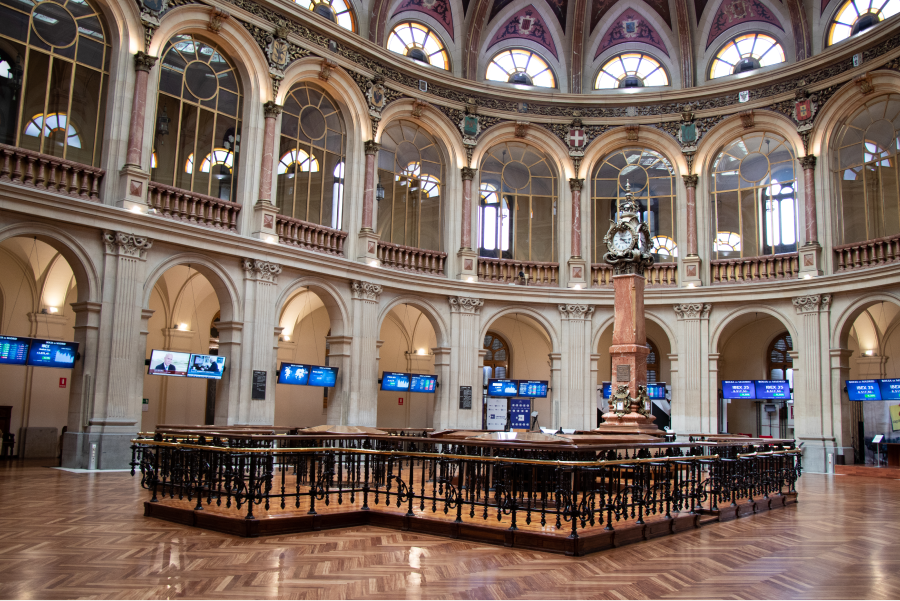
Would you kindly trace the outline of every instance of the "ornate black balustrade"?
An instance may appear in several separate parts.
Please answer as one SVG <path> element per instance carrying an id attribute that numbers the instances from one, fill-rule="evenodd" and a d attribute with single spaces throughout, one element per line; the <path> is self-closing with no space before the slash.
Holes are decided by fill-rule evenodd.
<path id="1" fill-rule="evenodd" d="M 134 439 L 131 474 L 140 473 L 142 486 L 151 492 L 150 503 L 172 503 L 198 511 L 205 509 L 243 521 L 261 517 L 339 515 L 377 510 L 411 518 L 436 518 L 458 524 L 474 524 L 514 531 L 524 527 L 574 538 L 598 531 L 613 531 L 620 525 L 644 525 L 646 520 L 672 520 L 676 514 L 694 516 L 748 503 L 754 508 L 770 499 L 796 495 L 795 484 L 801 472 L 800 453 L 789 440 L 761 445 L 707 442 L 612 445 L 530 446 L 397 436 L 279 436 L 193 434 Z"/>

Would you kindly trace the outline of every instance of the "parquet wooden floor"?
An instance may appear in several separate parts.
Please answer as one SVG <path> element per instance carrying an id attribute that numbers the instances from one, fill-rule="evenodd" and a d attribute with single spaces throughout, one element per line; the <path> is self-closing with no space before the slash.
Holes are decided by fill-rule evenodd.
<path id="1" fill-rule="evenodd" d="M 900 481 L 805 474 L 798 485 L 800 504 L 580 558 L 484 545 L 420 534 L 369 527 L 350 528 L 295 535 L 245 539 L 142 517 L 145 493 L 128 473 L 78 474 L 13 463 L 0 466 L 0 598 L 219 598 L 228 599 L 261 598 L 483 599 L 608 598 L 725 599 L 812 598 L 900 598 Z"/>

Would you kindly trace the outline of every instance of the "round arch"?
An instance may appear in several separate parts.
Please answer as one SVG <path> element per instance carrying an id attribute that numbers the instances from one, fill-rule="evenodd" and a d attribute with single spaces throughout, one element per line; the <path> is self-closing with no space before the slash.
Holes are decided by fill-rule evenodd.
<path id="1" fill-rule="evenodd" d="M 40 311 L 40 302 L 42 293 L 38 288 L 35 278 L 31 277 L 25 277 L 24 282 L 29 290 L 33 303 L 31 311 L 36 312 Z M 17 256 L 9 252 L 5 249 L 0 248 L 0 252 L 16 265 L 23 273 L 27 274 L 31 268 Z M 11 302 L 17 303 L 18 294 L 6 293 L 4 290 L 4 283 L 0 280 L 0 332 L 7 332 L 3 327 L 3 310 L 2 301 L 4 294 L 8 297 L 15 299 Z M 15 310 L 15 306 L 13 306 L 11 310 Z"/>
<path id="2" fill-rule="evenodd" d="M 314 293 L 322 302 L 325 307 L 330 319 L 332 336 L 342 336 L 346 334 L 350 323 L 349 312 L 346 301 L 337 288 L 331 283 L 316 277 L 302 277 L 292 282 L 282 290 L 276 302 L 276 314 L 279 320 L 288 304 L 299 290 L 304 289 Z"/>
<path id="3" fill-rule="evenodd" d="M 711 337 L 710 349 L 717 353 L 721 350 L 722 337 L 735 322 L 740 317 L 753 313 L 760 313 L 778 320 L 785 328 L 794 340 L 799 340 L 797 330 L 795 324 L 785 314 L 780 311 L 764 305 L 746 305 L 739 308 L 735 309 L 724 315 L 720 319 L 713 330 Z"/>
<path id="4" fill-rule="evenodd" d="M 517 306 L 508 306 L 497 310 L 494 314 L 488 315 L 482 315 L 482 319 L 479 340 L 483 341 L 487 332 L 496 321 L 505 316 L 513 314 L 522 314 L 528 316 L 542 326 L 549 340 L 552 353 L 558 353 L 560 348 L 559 339 L 559 333 L 550 321 L 541 313 L 529 307 Z"/>
<path id="5" fill-rule="evenodd" d="M 384 321 L 393 309 L 404 304 L 410 304 L 422 312 L 431 324 L 434 330 L 436 338 L 436 343 L 438 347 L 447 347 L 450 343 L 449 330 L 439 310 L 432 301 L 420 296 L 414 295 L 404 295 L 394 299 L 383 307 L 379 314 L 377 324 L 379 333 Z"/>
<path id="6" fill-rule="evenodd" d="M 535 124 L 530 124 L 524 137 L 517 137 L 515 133 L 517 124 L 505 122 L 493 126 L 482 134 L 472 154 L 471 165 L 478 169 L 482 158 L 487 151 L 496 145 L 505 142 L 523 142 L 537 147 L 544 151 L 551 160 L 561 181 L 575 176 L 568 154 L 568 150 L 562 141 L 545 128 Z M 568 189 L 568 186 L 562 186 L 563 191 Z M 564 194 L 560 194 L 561 199 Z"/>
<path id="7" fill-rule="evenodd" d="M 728 143 L 740 136 L 754 133 L 771 132 L 784 137 L 791 145 L 796 158 L 804 156 L 803 150 L 804 146 L 795 126 L 787 117 L 769 110 L 760 110 L 753 113 L 754 121 L 754 126 L 750 128 L 744 128 L 740 116 L 736 113 L 728 116 L 715 126 L 708 132 L 704 132 L 699 145 L 694 164 L 695 172 L 706 174 L 711 173 L 713 163 L 716 157 Z M 798 181 L 802 181 L 802 177 L 798 177 Z"/>
<path id="8" fill-rule="evenodd" d="M 444 158 L 448 169 L 458 169 L 465 165 L 466 154 L 458 128 L 442 113 L 430 107 L 425 107 L 420 117 L 414 117 L 412 113 L 415 107 L 414 99 L 405 98 L 391 103 L 384 111 L 376 133 L 376 141 L 380 143 L 383 132 L 396 120 L 410 120 L 421 125 L 440 142 L 439 146 L 444 154 Z"/>
<path id="9" fill-rule="evenodd" d="M 589 179 L 593 171 L 602 160 L 611 153 L 620 149 L 642 147 L 656 151 L 663 155 L 676 168 L 676 178 L 687 173 L 687 165 L 680 147 L 675 139 L 663 131 L 650 127 L 640 128 L 638 141 L 628 141 L 626 127 L 622 126 L 614 129 L 596 138 L 587 146 L 582 162 L 583 171 L 579 175 Z"/>
<path id="10" fill-rule="evenodd" d="M 653 312 L 645 311 L 645 315 L 648 320 L 661 329 L 667 338 L 671 353 L 677 353 L 678 346 L 677 342 L 677 338 L 668 323 L 657 314 Z M 600 339 L 605 331 L 614 325 L 615 316 L 612 314 L 604 320 L 593 330 L 590 349 L 597 350 L 599 345 Z"/>
<path id="11" fill-rule="evenodd" d="M 883 302 L 888 302 L 900 307 L 900 295 L 882 292 L 872 294 L 868 294 L 864 297 L 858 299 L 845 308 L 834 321 L 835 325 L 831 333 L 830 348 L 834 349 L 841 348 L 847 348 L 850 330 L 856 320 L 865 310 L 874 305 Z"/>
<path id="12" fill-rule="evenodd" d="M 183 253 L 167 258 L 150 270 L 144 284 L 141 307 L 148 310 L 151 294 L 160 277 L 171 268 L 180 265 L 189 266 L 197 271 L 206 278 L 216 293 L 221 311 L 220 318 L 221 322 L 243 321 L 242 308 L 242 302 L 236 285 L 225 269 L 221 265 L 205 256 L 192 253 Z"/>

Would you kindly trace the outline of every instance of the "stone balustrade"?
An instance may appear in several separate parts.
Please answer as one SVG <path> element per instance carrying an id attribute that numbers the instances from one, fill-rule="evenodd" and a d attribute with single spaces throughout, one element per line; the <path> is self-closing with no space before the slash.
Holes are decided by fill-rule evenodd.
<path id="1" fill-rule="evenodd" d="M 338 256 L 344 256 L 344 246 L 347 236 L 347 232 L 278 214 L 276 218 L 276 228 L 280 244 L 297 247 L 316 252 Z"/>
<path id="2" fill-rule="evenodd" d="M 559 262 L 534 262 L 478 257 L 478 280 L 484 282 L 514 284 L 512 283 L 521 283 L 519 273 L 523 272 L 527 279 L 526 285 L 545 286 L 558 286 L 559 276 Z"/>
<path id="3" fill-rule="evenodd" d="M 711 281 L 712 285 L 735 284 L 758 281 L 781 280 L 789 280 L 799 277 L 799 258 L 798 253 L 787 253 L 785 254 L 710 261 L 711 275 Z"/>
<path id="4" fill-rule="evenodd" d="M 2 156 L 0 163 L 0 181 L 10 181 L 14 183 L 54 192 L 73 197 L 99 202 L 99 190 L 105 171 L 98 168 L 8 145 L 0 144 L 0 152 Z"/>
<path id="5" fill-rule="evenodd" d="M 646 270 L 644 275 L 646 287 L 672 287 L 677 286 L 677 264 L 673 262 L 667 262 L 665 263 L 656 263 Z M 613 266 L 603 263 L 591 264 L 591 287 L 612 287 Z"/>
<path id="6" fill-rule="evenodd" d="M 166 185 L 151 181 L 148 185 L 148 203 L 150 207 L 163 217 L 186 222 L 214 229 L 236 232 L 237 219 L 241 209 L 240 204 Z"/>
<path id="7" fill-rule="evenodd" d="M 445 275 L 445 266 L 447 253 L 443 252 L 400 245 L 387 242 L 379 241 L 377 247 L 377 258 L 383 267 L 391 269 L 434 275 Z"/>
<path id="8" fill-rule="evenodd" d="M 834 256 L 834 269 L 836 273 L 877 266 L 900 261 L 900 235 L 890 236 L 867 241 L 859 242 L 837 246 L 833 248 Z"/>

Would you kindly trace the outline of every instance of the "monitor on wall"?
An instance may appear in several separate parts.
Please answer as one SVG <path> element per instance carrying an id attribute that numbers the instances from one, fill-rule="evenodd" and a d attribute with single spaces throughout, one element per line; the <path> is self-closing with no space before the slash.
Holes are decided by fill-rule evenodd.
<path id="1" fill-rule="evenodd" d="M 787 400 L 792 399 L 790 387 L 790 382 L 786 380 L 757 380 L 755 383 L 757 399 L 766 400 L 776 399 L 781 400 Z"/>
<path id="2" fill-rule="evenodd" d="M 612 382 L 608 381 L 604 381 L 606 382 L 602 382 L 602 397 L 606 399 L 610 399 L 612 392 Z"/>
<path id="3" fill-rule="evenodd" d="M 191 354 L 188 366 L 187 376 L 191 377 L 209 379 L 221 379 L 224 371 L 226 358 L 223 356 L 218 356 L 203 354 Z"/>
<path id="4" fill-rule="evenodd" d="M 279 370 L 277 383 L 293 385 L 307 385 L 310 372 L 309 366 L 302 364 L 284 363 L 283 361 Z"/>
<path id="5" fill-rule="evenodd" d="M 879 380 L 879 384 L 882 400 L 890 400 L 891 401 L 900 400 L 900 379 L 884 379 Z"/>
<path id="6" fill-rule="evenodd" d="M 410 392 L 431 394 L 436 392 L 437 379 L 437 375 L 431 375 L 411 374 Z"/>
<path id="7" fill-rule="evenodd" d="M 0 364 L 25 365 L 27 361 L 29 348 L 31 342 L 30 338 L 10 336 L 0 336 Z"/>
<path id="8" fill-rule="evenodd" d="M 148 371 L 148 375 L 181 376 L 187 375 L 191 354 L 187 353 L 165 350 L 152 350 L 150 360 Z"/>
<path id="9" fill-rule="evenodd" d="M 406 373 L 394 372 L 388 372 L 386 371 L 382 373 L 381 390 L 386 391 L 407 391 L 410 389 L 411 379 L 411 375 Z"/>
<path id="10" fill-rule="evenodd" d="M 757 399 L 755 382 L 750 380 L 742 380 L 738 381 L 728 380 L 722 381 L 723 399 Z"/>
<path id="11" fill-rule="evenodd" d="M 312 386 L 327 387 L 334 387 L 336 384 L 337 373 L 339 368 L 335 367 L 321 366 L 310 366 L 308 385 Z"/>
<path id="12" fill-rule="evenodd" d="M 74 365 L 76 359 L 79 343 L 75 342 L 38 339 L 32 339 L 29 350 L 28 356 L 27 365 L 35 366 L 61 368 L 71 369 Z"/>
<path id="13" fill-rule="evenodd" d="M 881 388 L 878 380 L 871 379 L 869 380 L 850 380 L 846 381 L 849 400 L 854 401 L 882 401 Z"/>
<path id="14" fill-rule="evenodd" d="M 535 398 L 546 398 L 548 394 L 548 381 L 538 380 L 518 380 L 518 387 L 519 390 L 518 395 L 522 397 Z"/>
<path id="15" fill-rule="evenodd" d="M 650 399 L 655 400 L 664 400 L 666 397 L 666 383 L 662 382 L 656 382 L 658 383 L 647 384 L 647 392 Z"/>
<path id="16" fill-rule="evenodd" d="M 518 383 L 516 380 L 504 379 L 490 379 L 488 382 L 488 397 L 514 397 L 518 395 Z"/>

